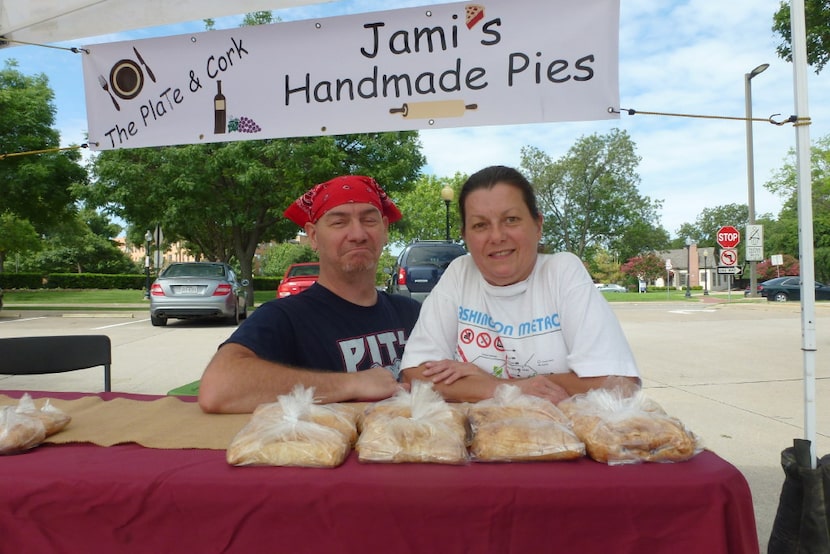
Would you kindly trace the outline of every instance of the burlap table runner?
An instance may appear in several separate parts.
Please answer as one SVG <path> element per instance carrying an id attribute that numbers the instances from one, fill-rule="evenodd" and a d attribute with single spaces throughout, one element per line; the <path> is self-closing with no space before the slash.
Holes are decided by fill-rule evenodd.
<path id="1" fill-rule="evenodd" d="M 102 446 L 130 443 L 137 443 L 145 447 L 163 449 L 210 449 L 225 450 L 235 435 L 250 418 L 251 414 L 205 414 L 196 402 L 186 402 L 174 397 L 164 397 L 150 401 L 119 398 L 105 401 L 95 395 L 74 400 L 49 399 L 52 405 L 70 415 L 73 419 L 64 430 L 47 438 L 44 442 L 56 444 L 87 442 Z M 20 400 L 0 394 L 0 406 L 16 405 Z M 44 397 L 35 400 L 37 408 L 41 408 L 46 401 Z"/>

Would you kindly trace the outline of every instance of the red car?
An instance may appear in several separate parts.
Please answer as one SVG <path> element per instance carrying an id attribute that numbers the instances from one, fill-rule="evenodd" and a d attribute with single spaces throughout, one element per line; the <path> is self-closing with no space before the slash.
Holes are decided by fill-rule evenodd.
<path id="1" fill-rule="evenodd" d="M 316 282 L 319 276 L 319 262 L 294 263 L 288 267 L 283 279 L 279 283 L 276 294 L 277 298 L 282 298 L 302 292 Z"/>

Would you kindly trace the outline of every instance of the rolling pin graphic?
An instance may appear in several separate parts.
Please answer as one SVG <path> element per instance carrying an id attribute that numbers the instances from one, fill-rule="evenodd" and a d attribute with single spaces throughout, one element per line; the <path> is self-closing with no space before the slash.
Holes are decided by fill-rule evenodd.
<path id="1" fill-rule="evenodd" d="M 465 111 L 477 109 L 477 104 L 467 104 L 462 100 L 447 100 L 445 101 L 432 101 L 426 102 L 404 103 L 401 108 L 393 108 L 389 110 L 389 114 L 401 113 L 404 119 L 426 119 L 435 118 L 458 117 L 464 115 Z"/>

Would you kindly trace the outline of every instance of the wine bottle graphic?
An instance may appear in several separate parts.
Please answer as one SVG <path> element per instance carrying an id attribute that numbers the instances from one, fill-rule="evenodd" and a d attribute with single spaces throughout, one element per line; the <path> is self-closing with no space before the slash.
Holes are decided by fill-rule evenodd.
<path id="1" fill-rule="evenodd" d="M 216 134 L 224 134 L 227 128 L 226 121 L 226 102 L 225 97 L 222 92 L 222 81 L 217 79 L 217 93 L 214 98 L 215 127 L 213 132 Z"/>

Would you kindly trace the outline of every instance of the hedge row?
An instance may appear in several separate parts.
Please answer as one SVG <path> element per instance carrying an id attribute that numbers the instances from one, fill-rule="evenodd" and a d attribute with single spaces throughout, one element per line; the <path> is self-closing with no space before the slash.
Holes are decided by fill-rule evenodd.
<path id="1" fill-rule="evenodd" d="M 44 275 L 39 273 L 0 273 L 0 288 L 9 290 L 14 289 L 39 289 L 43 288 L 60 289 L 134 289 L 141 290 L 145 288 L 146 277 L 142 274 L 102 274 L 80 273 L 56 273 Z M 254 290 L 275 290 L 281 278 L 268 277 L 253 277 Z"/>
<path id="2" fill-rule="evenodd" d="M 254 290 L 258 290 L 260 291 L 265 290 L 272 291 L 276 291 L 277 287 L 279 283 L 282 279 L 281 277 L 254 277 L 253 280 Z"/>

